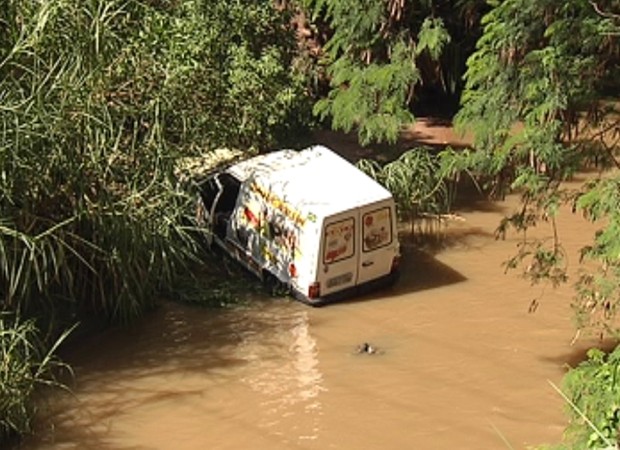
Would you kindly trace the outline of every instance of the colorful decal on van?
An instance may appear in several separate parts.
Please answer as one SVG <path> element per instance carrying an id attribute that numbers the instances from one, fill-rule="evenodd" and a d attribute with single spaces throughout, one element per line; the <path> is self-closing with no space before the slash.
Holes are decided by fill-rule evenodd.
<path id="1" fill-rule="evenodd" d="M 265 237 L 271 241 L 276 248 L 288 255 L 293 259 L 300 256 L 298 230 L 290 221 L 287 221 L 285 217 L 276 213 L 266 214 L 267 217 L 265 231 Z"/>
<path id="2" fill-rule="evenodd" d="M 289 204 L 274 193 L 255 182 L 252 182 L 251 187 L 252 191 L 257 193 L 271 206 L 275 209 L 281 212 L 299 226 L 303 226 L 307 219 L 303 217 L 302 212 L 297 209 L 293 206 Z"/>
<path id="3" fill-rule="evenodd" d="M 267 243 L 263 243 L 261 247 L 261 251 L 262 255 L 265 260 L 266 261 L 270 263 L 275 263 L 277 262 L 277 258 L 275 253 L 265 244 Z"/>
<path id="4" fill-rule="evenodd" d="M 247 228 L 257 229 L 261 226 L 262 220 L 262 216 L 259 202 L 255 199 L 250 198 L 245 204 L 239 214 L 238 219 L 239 224 Z"/>
<path id="5" fill-rule="evenodd" d="M 364 214 L 362 219 L 363 227 L 363 251 L 371 251 L 389 244 L 392 242 L 391 210 L 388 206 L 380 209 Z"/>
<path id="6" fill-rule="evenodd" d="M 354 252 L 354 238 L 355 230 L 353 218 L 348 218 L 337 222 L 326 225 L 325 230 L 325 238 L 324 263 L 333 263 L 353 256 Z"/>

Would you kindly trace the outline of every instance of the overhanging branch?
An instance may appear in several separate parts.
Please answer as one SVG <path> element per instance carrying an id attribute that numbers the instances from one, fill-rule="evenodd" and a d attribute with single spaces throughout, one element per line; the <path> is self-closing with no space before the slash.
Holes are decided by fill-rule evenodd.
<path id="1" fill-rule="evenodd" d="M 620 14 L 616 14 L 614 13 L 601 10 L 599 6 L 595 1 L 591 0 L 589 2 L 593 7 L 597 14 L 598 14 L 603 17 L 615 19 L 620 20 Z"/>

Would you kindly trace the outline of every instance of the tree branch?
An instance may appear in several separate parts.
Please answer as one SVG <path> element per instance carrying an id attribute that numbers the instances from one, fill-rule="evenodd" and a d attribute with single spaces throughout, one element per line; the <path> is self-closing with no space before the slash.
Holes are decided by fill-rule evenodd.
<path id="1" fill-rule="evenodd" d="M 620 169 L 620 161 L 616 157 L 613 151 L 613 146 L 615 143 L 610 146 L 606 145 L 605 140 L 605 135 L 611 131 L 614 131 L 614 134 L 620 131 L 620 118 L 614 122 L 612 122 L 606 127 L 596 133 L 590 137 L 590 140 L 600 139 L 601 142 L 605 150 L 613 163 L 615 164 L 616 168 Z"/>
<path id="2" fill-rule="evenodd" d="M 602 11 L 596 2 L 592 0 L 588 1 L 593 7 L 597 14 L 598 14 L 603 17 L 611 18 L 620 20 L 620 14 L 611 13 L 611 12 Z"/>

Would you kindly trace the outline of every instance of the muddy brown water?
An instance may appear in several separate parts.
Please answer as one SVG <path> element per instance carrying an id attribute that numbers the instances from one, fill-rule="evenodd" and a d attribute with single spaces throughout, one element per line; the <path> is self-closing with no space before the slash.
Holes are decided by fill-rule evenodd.
<path id="1" fill-rule="evenodd" d="M 532 287 L 515 272 L 505 273 L 500 264 L 515 252 L 519 237 L 514 234 L 499 242 L 492 235 L 501 217 L 516 208 L 518 199 L 511 197 L 502 203 L 472 202 L 458 210 L 462 219 L 448 223 L 442 248 L 428 253 L 404 244 L 403 277 L 394 288 L 351 301 L 314 309 L 288 299 L 257 299 L 244 308 L 214 311 L 167 302 L 131 329 L 115 329 L 85 340 L 67 356 L 77 375 L 72 395 L 59 395 L 42 411 L 38 436 L 25 441 L 24 449 L 429 449 L 518 449 L 560 441 L 566 422 L 564 399 L 551 386 L 560 384 L 567 365 L 579 363 L 589 342 L 570 343 L 575 335 L 570 306 L 572 292 L 570 284 L 555 290 L 544 286 Z M 562 211 L 560 230 L 575 269 L 578 248 L 586 243 L 594 228 L 568 211 Z M 381 350 L 375 355 L 355 354 L 356 345 L 368 341 Z M 527 312 L 533 299 L 540 301 L 535 313 Z M 550 235 L 550 229 L 537 229 L 538 235 Z"/>

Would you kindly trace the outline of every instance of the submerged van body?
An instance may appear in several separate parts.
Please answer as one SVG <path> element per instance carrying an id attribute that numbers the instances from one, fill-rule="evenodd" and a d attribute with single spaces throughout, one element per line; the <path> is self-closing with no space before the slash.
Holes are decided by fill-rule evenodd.
<path id="1" fill-rule="evenodd" d="M 315 146 L 304 150 L 283 150 L 251 158 L 232 165 L 210 176 L 201 184 L 198 205 L 198 220 L 208 229 L 209 243 L 220 248 L 262 279 L 286 286 L 297 299 L 312 305 L 317 305 L 351 296 L 358 292 L 393 283 L 397 278 L 400 253 L 394 200 L 390 192 L 343 158 L 324 146 Z"/>

